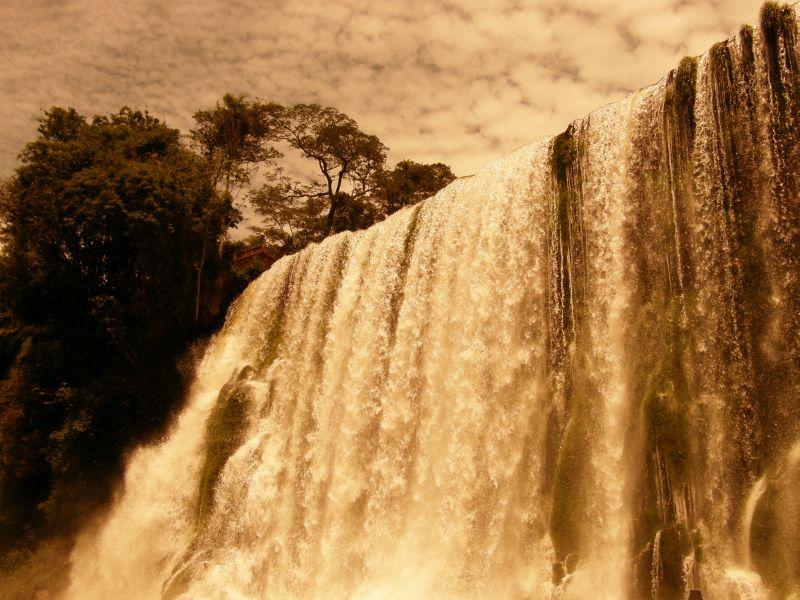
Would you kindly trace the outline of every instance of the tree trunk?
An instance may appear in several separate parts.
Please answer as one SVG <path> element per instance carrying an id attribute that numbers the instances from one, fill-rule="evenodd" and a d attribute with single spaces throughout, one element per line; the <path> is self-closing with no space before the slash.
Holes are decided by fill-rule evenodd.
<path id="1" fill-rule="evenodd" d="M 199 322 L 199 317 L 201 298 L 202 277 L 207 255 L 207 247 L 210 224 L 213 214 L 206 219 L 200 262 L 197 275 L 194 320 L 194 324 L 196 329 Z M 229 171 L 225 176 L 224 198 L 228 197 L 230 193 L 231 183 L 231 176 Z M 215 190 L 218 183 L 216 179 L 213 183 Z"/>
<path id="2" fill-rule="evenodd" d="M 330 207 L 328 214 L 326 223 L 327 235 L 331 235 L 334 231 L 334 226 L 335 214 L 338 208 L 338 194 L 332 195 Z"/>
<path id="3" fill-rule="evenodd" d="M 200 304 L 201 300 L 201 294 L 202 276 L 206 259 L 207 249 L 207 237 L 204 236 L 202 247 L 201 256 L 197 274 L 194 319 L 194 325 L 196 329 L 199 321 Z"/>

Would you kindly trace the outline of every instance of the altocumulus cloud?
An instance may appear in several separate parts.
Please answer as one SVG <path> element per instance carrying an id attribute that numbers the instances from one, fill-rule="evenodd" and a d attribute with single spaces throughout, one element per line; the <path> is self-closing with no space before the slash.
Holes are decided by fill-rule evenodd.
<path id="1" fill-rule="evenodd" d="M 281 102 L 318 102 L 339 107 L 391 147 L 391 158 L 448 162 L 460 176 L 539 136 L 563 130 L 569 121 L 660 78 L 685 55 L 700 53 L 716 41 L 733 35 L 741 23 L 756 21 L 760 0 L 408 0 L 304 0 L 1 0 L 0 5 L 0 121 L 0 174 L 8 173 L 22 144 L 32 137 L 41 108 L 68 104 L 88 113 L 112 111 L 124 104 L 144 108 L 186 130 L 194 110 L 214 103 L 225 91 L 240 92 Z"/>

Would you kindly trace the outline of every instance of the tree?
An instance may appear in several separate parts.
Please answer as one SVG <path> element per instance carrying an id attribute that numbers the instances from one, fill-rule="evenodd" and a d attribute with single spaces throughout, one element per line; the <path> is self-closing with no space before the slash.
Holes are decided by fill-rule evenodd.
<path id="1" fill-rule="evenodd" d="M 270 122 L 274 135 L 303 156 L 315 162 L 320 174 L 318 179 L 304 182 L 292 180 L 279 168 L 273 171 L 267 184 L 252 194 L 251 202 L 257 211 L 280 223 L 281 228 L 289 228 L 288 238 L 292 238 L 294 228 L 300 226 L 306 233 L 314 231 L 317 238 L 335 232 L 336 219 L 347 203 L 360 200 L 369 195 L 374 185 L 374 175 L 384 167 L 387 149 L 376 136 L 364 134 L 353 119 L 333 108 L 316 105 L 299 104 L 289 107 L 272 106 Z M 276 213 L 287 212 L 305 215 L 313 221 L 317 214 L 324 215 L 323 223 L 310 228 L 308 219 L 298 224 L 271 214 L 274 209 Z"/>
<path id="2" fill-rule="evenodd" d="M 175 359 L 194 333 L 194 269 L 205 246 L 216 248 L 225 231 L 240 218 L 227 195 L 218 194 L 206 169 L 208 162 L 183 145 L 179 132 L 147 113 L 124 108 L 117 113 L 89 120 L 72 109 L 52 108 L 40 119 L 37 138 L 23 148 L 20 167 L 0 192 L 0 242 L 5 250 L 0 258 L 0 290 L 5 377 L 0 383 L 0 552 L 31 527 L 54 531 L 56 523 L 67 527 L 89 506 L 107 496 L 124 451 L 159 428 L 182 395 L 183 379 Z"/>
<path id="3" fill-rule="evenodd" d="M 271 184 L 264 185 L 248 193 L 248 199 L 253 209 L 263 217 L 263 227 L 253 227 L 264 240 L 281 243 L 284 253 L 296 251 L 304 247 L 310 242 L 317 241 L 325 234 L 325 213 L 327 206 L 325 199 L 315 196 L 296 198 L 285 187 L 291 184 L 275 185 L 274 179 Z"/>
<path id="4" fill-rule="evenodd" d="M 190 133 L 191 140 L 205 163 L 205 170 L 210 177 L 212 187 L 216 192 L 214 199 L 205 213 L 202 225 L 205 235 L 203 239 L 196 277 L 194 323 L 199 319 L 203 275 L 208 251 L 209 240 L 217 238 L 220 232 L 231 226 L 227 219 L 232 192 L 248 184 L 253 171 L 260 165 L 269 163 L 280 154 L 269 144 L 271 136 L 268 115 L 278 107 L 256 100 L 249 100 L 244 96 L 226 94 L 213 109 L 197 111 L 194 115 L 196 126 Z"/>
<path id="5" fill-rule="evenodd" d="M 310 181 L 298 181 L 287 176 L 279 164 L 274 164 L 268 175 L 267 183 L 249 193 L 248 198 L 255 211 L 264 218 L 263 234 L 266 239 L 281 242 L 286 252 L 295 251 L 332 233 L 366 228 L 405 205 L 414 203 L 432 195 L 455 178 L 450 168 L 442 163 L 422 164 L 405 159 L 390 170 L 384 168 L 387 148 L 375 137 L 361 132 L 354 120 L 333 108 L 299 104 L 289 108 L 270 105 L 269 112 L 273 136 L 315 163 L 320 175 L 318 179 Z"/>
<path id="6" fill-rule="evenodd" d="M 393 170 L 380 169 L 373 174 L 368 193 L 354 197 L 345 192 L 340 192 L 340 204 L 334 219 L 333 232 L 364 229 L 406 205 L 413 204 L 431 196 L 455 179 L 451 169 L 442 163 L 423 164 L 407 160 L 399 163 Z M 327 199 L 309 195 L 299 200 L 288 191 L 286 186 L 269 184 L 250 192 L 249 199 L 254 208 L 264 218 L 261 232 L 264 238 L 282 243 L 285 252 L 298 251 L 310 242 L 319 241 L 328 231 L 326 220 Z"/>
<path id="7" fill-rule="evenodd" d="M 408 160 L 400 161 L 393 170 L 383 170 L 376 174 L 375 189 L 375 197 L 385 216 L 390 214 L 405 206 L 417 203 L 431 196 L 450 183 L 456 178 L 449 166 L 442 163 L 423 164 Z"/>
<path id="8" fill-rule="evenodd" d="M 240 217 L 228 198 L 217 198 L 203 161 L 181 144 L 179 132 L 148 114 L 126 108 L 111 116 L 97 116 L 90 122 L 72 109 L 53 108 L 40 122 L 38 139 L 24 147 L 14 183 L 15 191 L 0 208 L 6 225 L 2 235 L 9 257 L 6 271 L 12 279 L 13 296 L 20 299 L 16 307 L 23 317 L 35 320 L 82 314 L 94 322 L 99 318 L 116 338 L 120 351 L 129 346 L 129 323 L 140 323 L 163 313 L 185 326 L 185 301 L 178 296 L 185 293 L 186 265 L 191 264 L 209 238 L 218 240 Z"/>

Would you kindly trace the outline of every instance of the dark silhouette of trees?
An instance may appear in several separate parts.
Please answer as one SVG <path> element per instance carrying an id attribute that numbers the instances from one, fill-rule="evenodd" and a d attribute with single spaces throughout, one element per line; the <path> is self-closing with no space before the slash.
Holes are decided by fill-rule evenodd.
<path id="1" fill-rule="evenodd" d="M 205 159 L 182 144 L 179 132 L 147 113 L 124 108 L 117 113 L 88 120 L 73 109 L 52 108 L 41 118 L 36 139 L 24 147 L 19 168 L 0 193 L 0 218 L 3 253 L 0 259 L 0 340 L 5 378 L 0 384 L 0 547 L 39 530 L 53 531 L 76 522 L 84 509 L 106 498 L 125 448 L 157 431 L 182 395 L 184 379 L 176 359 L 195 333 L 194 289 L 197 264 L 220 261 L 218 249 L 226 231 L 240 219 L 228 194 L 219 193 Z"/>
<path id="2" fill-rule="evenodd" d="M 363 229 L 406 205 L 415 203 L 435 193 L 456 178 L 450 168 L 441 163 L 423 164 L 405 160 L 389 171 L 385 168 L 387 148 L 374 136 L 363 133 L 353 119 L 333 108 L 300 104 L 290 107 L 272 106 L 268 109 L 271 131 L 275 140 L 299 152 L 301 156 L 314 162 L 319 175 L 316 179 L 302 181 L 288 177 L 278 160 L 266 173 L 267 182 L 249 193 L 249 200 L 255 211 L 264 218 L 264 238 L 281 242 L 287 251 L 294 251 L 338 231 Z"/>
<path id="3" fill-rule="evenodd" d="M 203 276 L 210 239 L 217 237 L 220 229 L 230 227 L 231 193 L 248 184 L 253 171 L 260 165 L 267 164 L 280 154 L 270 145 L 271 139 L 269 114 L 276 109 L 276 105 L 267 105 L 258 100 L 249 100 L 245 97 L 227 94 L 211 109 L 199 110 L 194 115 L 196 126 L 190 133 L 191 140 L 203 161 L 205 171 L 216 193 L 205 212 L 202 227 L 205 234 L 202 243 L 196 278 L 194 319 L 196 323 L 199 319 Z"/>
<path id="4" fill-rule="evenodd" d="M 450 167 L 442 163 L 423 164 L 408 160 L 400 161 L 393 170 L 384 170 L 376 174 L 375 181 L 375 198 L 384 216 L 392 213 L 405 206 L 415 204 L 431 196 L 450 183 L 456 178 Z"/>
<path id="5" fill-rule="evenodd" d="M 290 229 L 289 237 L 296 219 L 285 219 L 287 210 L 303 219 L 307 231 L 306 217 L 325 211 L 324 227 L 315 226 L 314 229 L 326 235 L 334 232 L 337 213 L 350 201 L 361 199 L 371 191 L 375 173 L 382 169 L 386 159 L 386 148 L 377 137 L 363 133 L 353 119 L 333 108 L 310 104 L 298 104 L 290 107 L 273 106 L 270 112 L 270 125 L 276 140 L 284 143 L 304 157 L 315 162 L 319 173 L 319 178 L 306 181 L 299 181 L 288 178 L 280 167 L 271 171 L 268 182 L 253 196 L 253 203 L 257 210 L 269 212 L 271 203 L 279 203 L 273 220 Z"/>

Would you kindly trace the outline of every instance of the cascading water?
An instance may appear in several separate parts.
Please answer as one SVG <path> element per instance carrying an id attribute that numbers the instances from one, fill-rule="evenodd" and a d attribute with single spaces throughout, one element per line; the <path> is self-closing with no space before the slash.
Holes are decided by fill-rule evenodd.
<path id="1" fill-rule="evenodd" d="M 111 513 L 80 538 L 73 552 L 69 599 L 228 598 L 697 598 L 787 597 L 800 593 L 800 376 L 800 74 L 795 10 L 767 4 L 758 30 L 747 28 L 698 59 L 686 59 L 661 82 L 572 124 L 564 134 L 526 147 L 363 232 L 341 234 L 280 261 L 246 290 L 203 360 L 187 406 L 163 443 L 136 451 Z"/>

